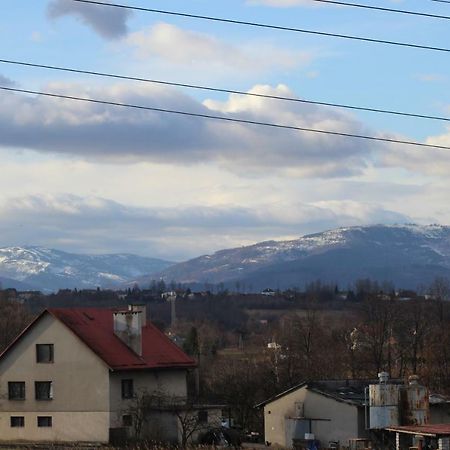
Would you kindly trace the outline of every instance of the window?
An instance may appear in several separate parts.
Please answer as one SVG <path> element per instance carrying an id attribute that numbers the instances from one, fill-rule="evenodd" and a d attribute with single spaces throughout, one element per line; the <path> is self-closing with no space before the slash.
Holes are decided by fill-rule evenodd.
<path id="1" fill-rule="evenodd" d="M 35 384 L 35 396 L 36 400 L 50 400 L 53 398 L 53 394 L 52 383 L 51 381 L 36 381 Z"/>
<path id="2" fill-rule="evenodd" d="M 38 416 L 37 419 L 37 426 L 40 427 L 52 427 L 52 417 L 50 416 Z"/>
<path id="3" fill-rule="evenodd" d="M 25 400 L 25 382 L 8 382 L 8 399 L 11 400 Z"/>
<path id="4" fill-rule="evenodd" d="M 134 394 L 133 379 L 123 379 L 122 382 L 122 398 L 126 399 L 133 398 Z"/>
<path id="5" fill-rule="evenodd" d="M 24 427 L 25 423 L 24 417 L 22 416 L 11 416 L 10 419 L 10 426 L 13 427 Z"/>
<path id="6" fill-rule="evenodd" d="M 198 422 L 201 423 L 207 423 L 208 421 L 208 411 L 206 410 L 199 410 L 198 413 Z"/>
<path id="7" fill-rule="evenodd" d="M 133 423 L 132 416 L 133 415 L 123 415 L 122 418 L 122 423 L 123 427 L 131 427 Z"/>
<path id="8" fill-rule="evenodd" d="M 37 344 L 36 347 L 36 361 L 39 363 L 53 363 L 54 361 L 54 348 L 53 344 Z"/>

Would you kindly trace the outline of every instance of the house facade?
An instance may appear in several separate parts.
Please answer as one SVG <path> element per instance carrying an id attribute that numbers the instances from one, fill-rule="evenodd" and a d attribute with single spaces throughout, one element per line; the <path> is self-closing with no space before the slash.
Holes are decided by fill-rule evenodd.
<path id="1" fill-rule="evenodd" d="M 133 307 L 123 311 L 90 308 L 80 309 L 48 309 L 38 316 L 0 356 L 0 440 L 10 442 L 85 442 L 106 443 L 115 432 L 131 435 L 136 426 L 136 408 L 141 395 L 162 392 L 166 398 L 172 398 L 181 403 L 187 399 L 187 372 L 195 367 L 195 362 L 185 354 L 151 323 L 147 323 L 144 308 Z M 150 433 L 157 427 L 161 440 L 179 441 L 180 430 L 175 416 L 166 411 L 142 423 L 142 434 Z"/>
<path id="2" fill-rule="evenodd" d="M 264 408 L 265 441 L 269 443 L 289 448 L 295 447 L 296 441 L 318 440 L 321 447 L 329 448 L 348 447 L 350 441 L 379 440 L 383 432 L 391 426 L 410 425 L 416 426 L 437 424 L 445 430 L 449 430 L 450 414 L 450 401 L 445 397 L 435 394 L 429 395 L 428 389 L 418 384 L 416 376 L 411 376 L 409 384 L 405 384 L 402 380 L 388 380 L 386 373 L 380 373 L 381 378 L 377 380 L 321 380 L 305 382 L 291 388 L 256 406 Z"/>
<path id="3" fill-rule="evenodd" d="M 313 435 L 316 440 L 320 441 L 322 447 L 330 447 L 336 444 L 348 445 L 349 439 L 366 437 L 364 409 L 363 405 L 364 391 L 356 386 L 350 386 L 332 381 L 326 382 L 316 382 L 302 383 L 257 406 L 264 407 L 265 441 L 271 444 L 291 448 L 295 439 L 303 440 L 307 435 Z"/>

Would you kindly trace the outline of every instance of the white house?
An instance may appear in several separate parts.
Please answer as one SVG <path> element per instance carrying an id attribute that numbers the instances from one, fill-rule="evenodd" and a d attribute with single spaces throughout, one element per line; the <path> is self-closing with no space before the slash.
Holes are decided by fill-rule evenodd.
<path id="1" fill-rule="evenodd" d="M 145 307 L 130 307 L 126 310 L 118 310 L 87 308 L 73 309 L 48 309 L 38 316 L 0 356 L 0 441 L 47 442 L 85 442 L 108 443 L 111 434 L 132 430 L 134 417 L 132 413 L 141 393 L 163 392 L 169 397 L 182 401 L 187 398 L 187 371 L 195 367 L 195 362 L 146 319 Z M 142 430 L 148 434 L 157 423 L 161 439 L 179 441 L 180 431 L 176 417 L 166 409 L 160 415 L 160 422 L 156 416 Z M 203 411 L 201 420 L 207 420 Z"/>
<path id="2" fill-rule="evenodd" d="M 271 444 L 291 448 L 295 439 L 304 439 L 307 434 L 314 435 L 315 439 L 320 440 L 322 447 L 328 447 L 334 443 L 348 445 L 349 439 L 365 437 L 364 394 L 364 384 L 354 381 L 328 381 L 324 382 L 305 382 L 295 386 L 260 404 L 259 407 L 264 407 L 265 440 Z"/>

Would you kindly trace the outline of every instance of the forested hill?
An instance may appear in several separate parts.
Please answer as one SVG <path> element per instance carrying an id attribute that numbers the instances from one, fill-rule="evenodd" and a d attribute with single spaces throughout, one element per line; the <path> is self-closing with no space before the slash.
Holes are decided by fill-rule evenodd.
<path id="1" fill-rule="evenodd" d="M 368 278 L 382 282 L 388 281 L 401 288 L 416 288 L 421 285 L 427 285 L 437 277 L 450 277 L 450 227 L 434 225 L 422 226 L 411 224 L 388 226 L 383 225 L 342 228 L 304 236 L 298 239 L 289 241 L 268 241 L 249 246 L 219 251 L 213 254 L 199 257 L 170 267 L 158 274 L 167 281 L 196 284 L 201 283 L 222 284 L 234 288 L 237 284 L 244 290 L 256 291 L 264 288 L 283 289 L 296 286 L 301 287 L 314 280 L 320 280 L 346 286 L 358 279 Z M 145 284 L 149 279 L 142 278 L 139 284 Z"/>

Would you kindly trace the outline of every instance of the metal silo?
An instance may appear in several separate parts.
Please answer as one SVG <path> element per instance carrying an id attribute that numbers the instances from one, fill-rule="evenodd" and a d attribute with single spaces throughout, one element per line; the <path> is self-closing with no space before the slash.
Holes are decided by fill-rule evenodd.
<path id="1" fill-rule="evenodd" d="M 378 374 L 380 382 L 379 384 L 369 385 L 369 402 L 370 420 L 369 424 L 371 429 L 380 429 L 392 426 L 399 426 L 399 408 L 400 386 L 393 384 L 388 384 L 388 374 L 385 372 Z"/>
<path id="2" fill-rule="evenodd" d="M 403 389 L 402 396 L 402 421 L 404 425 L 426 425 L 429 421 L 429 392 L 427 388 L 418 383 L 419 378 L 416 374 L 409 377 L 409 384 Z"/>

